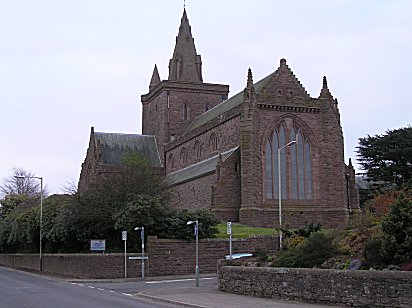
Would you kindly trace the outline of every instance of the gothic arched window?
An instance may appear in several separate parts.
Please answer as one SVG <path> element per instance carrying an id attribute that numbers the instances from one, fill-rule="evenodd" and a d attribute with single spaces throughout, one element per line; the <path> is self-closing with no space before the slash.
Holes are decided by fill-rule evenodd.
<path id="1" fill-rule="evenodd" d="M 187 152 L 185 147 L 184 146 L 181 150 L 180 155 L 180 159 L 182 163 L 183 164 L 187 163 Z"/>
<path id="2" fill-rule="evenodd" d="M 265 177 L 266 199 L 279 199 L 279 168 L 281 181 L 280 186 L 282 195 L 281 199 L 291 199 L 308 200 L 312 199 L 312 178 L 311 155 L 311 148 L 308 140 L 299 128 L 295 127 L 287 128 L 282 124 L 275 128 L 266 141 L 265 148 Z M 296 143 L 289 143 L 296 140 Z"/>
<path id="3" fill-rule="evenodd" d="M 168 161 L 169 169 L 173 169 L 174 167 L 174 158 L 172 152 L 169 156 Z"/>
<path id="4" fill-rule="evenodd" d="M 218 142 L 216 133 L 213 132 L 210 136 L 209 142 L 209 146 L 210 146 L 212 151 L 216 151 L 218 148 Z"/>
<path id="5" fill-rule="evenodd" d="M 197 158 L 200 158 L 201 156 L 201 144 L 199 140 L 197 140 L 194 145 L 194 151 Z"/>

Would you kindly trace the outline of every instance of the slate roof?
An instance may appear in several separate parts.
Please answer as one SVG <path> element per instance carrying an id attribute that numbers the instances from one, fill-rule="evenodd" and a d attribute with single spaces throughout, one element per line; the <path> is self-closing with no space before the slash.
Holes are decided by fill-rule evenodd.
<path id="1" fill-rule="evenodd" d="M 194 120 L 190 126 L 186 130 L 185 134 L 199 127 L 222 114 L 242 104 L 243 102 L 243 90 L 227 100 L 221 103 L 204 113 Z M 259 94 L 268 81 L 276 72 L 274 72 L 254 84 L 255 90 L 257 94 Z"/>
<path id="2" fill-rule="evenodd" d="M 219 160 L 219 154 L 200 162 L 179 170 L 171 173 L 167 175 L 167 180 L 170 185 L 173 185 L 202 176 L 215 171 L 217 163 Z M 236 147 L 225 152 L 221 153 L 222 157 L 222 161 L 224 161 L 240 147 Z"/>
<path id="3" fill-rule="evenodd" d="M 96 143 L 101 145 L 99 145 L 102 157 L 103 163 L 111 165 L 121 165 L 125 154 L 132 153 L 138 153 L 149 161 L 150 166 L 155 167 L 160 167 L 162 166 L 157 147 L 155 136 L 132 134 L 94 132 Z"/>

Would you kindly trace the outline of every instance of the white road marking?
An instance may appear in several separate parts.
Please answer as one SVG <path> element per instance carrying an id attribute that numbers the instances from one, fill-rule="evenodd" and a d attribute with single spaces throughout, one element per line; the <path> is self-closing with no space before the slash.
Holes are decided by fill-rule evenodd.
<path id="1" fill-rule="evenodd" d="M 89 288 L 94 289 L 96 287 L 90 286 L 88 286 Z"/>
<path id="2" fill-rule="evenodd" d="M 112 290 L 108 290 L 110 291 L 109 292 L 114 293 L 116 292 Z"/>
<path id="3" fill-rule="evenodd" d="M 106 289 L 100 288 L 96 288 L 99 290 L 104 291 Z"/>
<path id="4" fill-rule="evenodd" d="M 153 281 L 149 281 L 145 282 L 147 284 L 153 284 L 168 283 L 179 282 L 190 281 L 194 281 L 195 279 L 196 278 L 192 278 L 188 279 L 184 279 L 168 280 Z M 208 280 L 215 279 L 215 277 L 210 277 L 206 278 L 199 278 L 202 280 Z"/>
<path id="5" fill-rule="evenodd" d="M 130 294 L 126 293 L 122 293 L 123 295 L 128 296 L 133 296 Z"/>

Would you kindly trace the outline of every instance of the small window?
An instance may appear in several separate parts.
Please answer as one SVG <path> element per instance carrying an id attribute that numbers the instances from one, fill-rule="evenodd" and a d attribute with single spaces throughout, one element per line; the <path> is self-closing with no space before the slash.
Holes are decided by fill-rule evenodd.
<path id="1" fill-rule="evenodd" d="M 180 159 L 182 163 L 182 164 L 186 164 L 187 162 L 187 152 L 184 146 L 181 150 L 180 155 Z"/>
<path id="2" fill-rule="evenodd" d="M 209 145 L 212 151 L 216 151 L 218 148 L 218 142 L 216 133 L 213 132 L 210 136 L 209 143 Z"/>
<path id="3" fill-rule="evenodd" d="M 183 117 L 184 121 L 187 121 L 188 119 L 188 108 L 187 104 L 184 104 L 183 111 Z"/>
<path id="4" fill-rule="evenodd" d="M 235 162 L 235 172 L 238 172 L 239 171 L 239 167 L 238 162 Z"/>
<path id="5" fill-rule="evenodd" d="M 201 157 L 201 153 L 202 149 L 201 150 L 201 145 L 200 141 L 197 140 L 194 145 L 194 151 L 197 158 L 200 158 Z"/>
<path id="6" fill-rule="evenodd" d="M 172 152 L 169 156 L 169 157 L 168 161 L 169 169 L 173 169 L 174 167 L 174 158 Z"/>

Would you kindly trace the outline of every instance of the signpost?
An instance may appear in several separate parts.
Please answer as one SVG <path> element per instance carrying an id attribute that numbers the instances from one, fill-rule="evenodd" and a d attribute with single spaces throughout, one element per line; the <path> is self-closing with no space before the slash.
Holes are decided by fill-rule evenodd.
<path id="1" fill-rule="evenodd" d="M 145 248 L 144 239 L 145 238 L 144 231 L 144 227 L 136 227 L 135 230 L 141 230 L 141 241 L 142 245 L 141 252 L 141 273 L 142 281 L 144 278 L 144 262 L 145 258 L 144 253 L 144 246 Z"/>
<path id="2" fill-rule="evenodd" d="M 124 242 L 124 272 L 125 280 L 127 277 L 127 231 L 122 231 L 122 239 Z"/>
<path id="3" fill-rule="evenodd" d="M 199 243 L 198 238 L 199 228 L 199 224 L 198 220 L 194 221 L 188 221 L 187 224 L 188 225 L 194 224 L 194 233 L 196 240 L 196 260 L 195 273 L 196 287 L 199 287 Z"/>
<path id="4" fill-rule="evenodd" d="M 227 233 L 229 236 L 229 245 L 230 259 L 232 259 L 232 224 L 231 222 L 227 222 Z"/>

